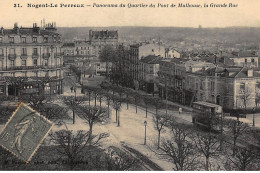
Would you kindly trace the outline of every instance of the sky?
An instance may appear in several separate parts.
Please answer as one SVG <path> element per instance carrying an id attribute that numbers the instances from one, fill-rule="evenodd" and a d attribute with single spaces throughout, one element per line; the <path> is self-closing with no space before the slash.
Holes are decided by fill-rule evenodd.
<path id="1" fill-rule="evenodd" d="M 197 27 L 200 25 L 203 27 L 222 27 L 241 26 L 260 27 L 260 12 L 259 8 L 260 4 L 260 0 L 1 0 L 0 5 L 0 26 L 7 28 L 13 27 L 14 22 L 18 22 L 19 26 L 32 26 L 32 23 L 37 23 L 40 25 L 42 18 L 47 22 L 56 22 L 58 27 L 82 27 L 86 26 L 95 27 L 118 26 L 143 26 L 166 27 Z M 47 4 L 51 3 L 59 5 L 60 3 L 69 4 L 88 4 L 92 6 L 93 3 L 100 4 L 120 4 L 122 3 L 126 5 L 131 4 L 152 4 L 158 5 L 158 3 L 171 5 L 172 3 L 177 5 L 180 3 L 201 4 L 203 7 L 205 3 L 209 5 L 212 3 L 217 4 L 225 4 L 229 5 L 229 3 L 238 4 L 238 7 L 229 8 L 153 8 L 110 8 L 91 7 L 79 8 L 31 8 L 25 7 L 29 4 Z M 17 8 L 13 7 L 15 3 L 19 3 L 23 7 Z"/>

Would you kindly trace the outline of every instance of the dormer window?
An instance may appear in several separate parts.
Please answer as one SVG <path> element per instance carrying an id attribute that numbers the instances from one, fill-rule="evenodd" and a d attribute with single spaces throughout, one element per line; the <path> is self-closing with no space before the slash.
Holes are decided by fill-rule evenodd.
<path id="1" fill-rule="evenodd" d="M 14 37 L 10 37 L 9 40 L 10 43 L 14 43 Z"/>
<path id="2" fill-rule="evenodd" d="M 22 43 L 26 43 L 26 37 L 22 37 L 21 39 Z"/>
<path id="3" fill-rule="evenodd" d="M 245 83 L 240 83 L 240 90 L 243 91 L 245 90 Z"/>
<path id="4" fill-rule="evenodd" d="M 37 43 L 37 37 L 33 37 L 33 41 L 32 39 L 33 43 Z"/>
<path id="5" fill-rule="evenodd" d="M 44 37 L 44 42 L 47 43 L 48 41 L 48 37 Z"/>

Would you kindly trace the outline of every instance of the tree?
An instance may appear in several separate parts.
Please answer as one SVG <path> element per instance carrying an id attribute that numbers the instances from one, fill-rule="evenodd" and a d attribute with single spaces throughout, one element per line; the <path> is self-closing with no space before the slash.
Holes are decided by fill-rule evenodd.
<path id="1" fill-rule="evenodd" d="M 115 58 L 117 55 L 113 47 L 109 45 L 106 45 L 101 51 L 99 57 L 101 61 L 106 63 L 106 76 L 108 77 L 109 66 L 109 62 L 113 62 Z"/>
<path id="2" fill-rule="evenodd" d="M 146 113 L 146 119 L 147 117 L 147 113 L 148 111 L 147 112 L 148 106 L 148 105 L 153 103 L 152 99 L 153 101 L 153 97 L 147 95 L 143 95 L 142 97 L 144 101 L 145 105 Z"/>
<path id="3" fill-rule="evenodd" d="M 112 98 L 110 94 L 111 93 L 105 93 L 105 95 L 107 103 L 107 109 L 108 119 L 110 116 L 110 105 Z"/>
<path id="4" fill-rule="evenodd" d="M 116 118 L 117 126 L 120 126 L 120 121 L 119 112 L 121 108 L 121 102 L 119 101 L 115 101 L 113 105 L 113 107 L 116 111 Z"/>
<path id="5" fill-rule="evenodd" d="M 103 122 L 106 118 L 107 117 L 106 113 L 106 109 L 105 109 L 101 107 L 92 107 L 80 105 L 81 106 L 77 106 L 76 110 L 78 115 L 85 119 L 88 122 L 89 126 L 89 133 L 90 137 L 92 135 L 93 127 L 94 124 L 99 122 Z"/>
<path id="6" fill-rule="evenodd" d="M 98 92 L 98 96 L 100 105 L 101 108 L 102 103 L 102 99 L 104 99 L 105 92 L 104 91 L 100 89 Z"/>
<path id="7" fill-rule="evenodd" d="M 230 154 L 227 150 L 226 155 L 228 159 L 236 170 L 243 171 L 256 170 L 255 167 L 256 162 L 259 163 L 259 155 L 257 155 L 257 151 L 251 148 L 247 148 L 237 147 L 237 149 L 235 155 Z"/>
<path id="8" fill-rule="evenodd" d="M 158 110 L 163 107 L 163 103 L 160 98 L 153 98 L 151 101 L 153 105 L 154 105 L 156 110 L 156 114 L 158 114 Z"/>
<path id="9" fill-rule="evenodd" d="M 38 107 L 51 101 L 50 97 L 48 97 L 43 94 L 36 95 L 34 94 L 30 94 L 28 95 L 24 95 L 20 97 L 21 100 L 29 104 L 32 108 L 37 109 Z"/>
<path id="10" fill-rule="evenodd" d="M 70 96 L 64 96 L 63 98 L 63 102 L 72 109 L 73 117 L 73 124 L 75 124 L 75 109 L 77 106 L 85 101 L 86 101 L 86 97 L 82 96 L 76 96 L 78 97 Z"/>
<path id="11" fill-rule="evenodd" d="M 205 133 L 197 133 L 194 139 L 194 140 L 199 151 L 204 155 L 205 159 L 205 170 L 208 171 L 209 171 L 209 166 L 210 168 L 209 162 L 210 164 L 210 158 L 214 156 L 217 156 L 219 151 L 218 152 L 219 146 L 219 141 L 215 135 L 209 132 Z"/>
<path id="12" fill-rule="evenodd" d="M 248 102 L 250 98 L 251 99 L 250 97 L 252 93 L 249 89 L 245 89 L 247 90 L 244 90 L 242 94 L 239 96 L 241 100 L 244 107 L 244 112 L 246 115 L 247 105 Z M 238 116 L 238 121 L 239 119 L 239 114 Z"/>
<path id="13" fill-rule="evenodd" d="M 49 136 L 51 137 L 51 141 L 60 147 L 57 150 L 61 156 L 65 157 L 69 164 L 69 166 L 71 170 L 75 168 L 79 162 L 83 160 L 84 156 L 85 155 L 92 150 L 92 147 L 100 147 L 100 143 L 101 139 L 105 138 L 109 135 L 103 133 L 97 136 L 92 135 L 91 136 L 89 132 L 85 132 L 81 130 L 77 131 L 74 135 L 73 131 L 65 130 L 60 130 L 62 131 L 57 131 L 53 133 L 50 133 Z"/>
<path id="14" fill-rule="evenodd" d="M 51 82 L 52 81 L 56 80 L 58 78 L 56 77 L 47 76 L 43 77 L 32 77 L 32 79 L 36 80 L 37 85 L 38 83 L 39 89 L 39 93 L 40 95 L 45 94 L 44 91 L 45 88 L 47 84 Z"/>
<path id="15" fill-rule="evenodd" d="M 255 98 L 255 109 L 253 110 L 253 126 L 255 126 L 255 110 L 256 108 L 257 110 L 258 105 L 260 102 L 260 94 L 258 93 L 256 93 Z"/>
<path id="16" fill-rule="evenodd" d="M 236 147 L 237 140 L 243 133 L 244 132 L 249 128 L 248 124 L 242 122 L 238 120 L 227 120 L 226 123 L 227 126 L 230 130 L 232 134 L 233 138 L 233 154 L 234 156 L 236 151 L 237 145 Z"/>
<path id="17" fill-rule="evenodd" d="M 160 146 L 160 139 L 161 133 L 164 128 L 171 120 L 170 116 L 166 115 L 167 114 L 163 114 L 161 115 L 157 114 L 153 116 L 153 121 L 155 128 L 158 132 L 158 140 L 157 147 L 159 150 Z"/>
<path id="18" fill-rule="evenodd" d="M 197 158 L 199 156 L 197 151 L 189 138 L 190 133 L 192 132 L 183 124 L 171 123 L 172 135 L 172 139 L 170 140 L 163 140 L 162 143 L 160 150 L 161 149 L 163 153 L 161 155 L 169 157 L 171 162 L 173 162 L 175 166 L 174 170 L 177 171 L 194 171 L 196 168 L 198 164 Z"/>
<path id="19" fill-rule="evenodd" d="M 136 111 L 136 115 L 137 113 L 137 104 L 141 101 L 141 97 L 139 93 L 137 92 L 133 92 L 132 94 L 134 98 L 135 105 Z"/>
<path id="20" fill-rule="evenodd" d="M 14 87 L 14 96 L 16 97 L 14 97 L 16 100 L 17 93 L 19 97 L 20 95 L 20 90 L 26 82 L 27 80 L 28 82 L 28 77 L 5 77 L 5 78 L 10 85 Z"/>
<path id="21" fill-rule="evenodd" d="M 46 104 L 38 106 L 36 110 L 42 115 L 53 122 L 57 125 L 65 125 L 65 126 L 67 130 L 67 126 L 65 121 L 63 120 L 69 120 L 71 119 L 68 114 L 68 109 L 60 106 L 56 104 Z"/>
<path id="22" fill-rule="evenodd" d="M 129 108 L 129 102 L 130 98 L 129 95 L 130 97 L 133 92 L 131 89 L 127 88 L 124 89 L 125 91 L 124 90 L 126 97 L 125 101 L 126 99 L 127 109 Z"/>
<path id="23" fill-rule="evenodd" d="M 133 156 L 132 155 L 122 151 L 118 149 L 119 150 L 114 150 L 110 148 L 109 148 L 106 155 L 105 160 L 105 170 L 108 171 L 124 171 L 131 170 L 134 166 L 138 164 L 138 160 Z"/>

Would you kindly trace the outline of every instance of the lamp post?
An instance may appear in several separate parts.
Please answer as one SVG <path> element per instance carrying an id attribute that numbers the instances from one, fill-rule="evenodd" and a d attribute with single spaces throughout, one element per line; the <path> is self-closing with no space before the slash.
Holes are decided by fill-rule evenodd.
<path id="1" fill-rule="evenodd" d="M 76 98 L 76 90 L 78 89 L 74 88 L 75 96 L 75 100 Z"/>
<path id="2" fill-rule="evenodd" d="M 144 145 L 146 145 L 146 131 L 147 121 L 144 121 L 145 131 L 144 141 Z"/>
<path id="3" fill-rule="evenodd" d="M 255 108 L 253 108 L 253 128 L 255 125 Z"/>

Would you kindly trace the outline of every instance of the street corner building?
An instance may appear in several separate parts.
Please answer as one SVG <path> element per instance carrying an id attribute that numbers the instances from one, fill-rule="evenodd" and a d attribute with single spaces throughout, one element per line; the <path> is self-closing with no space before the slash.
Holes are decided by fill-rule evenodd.
<path id="1" fill-rule="evenodd" d="M 43 21 L 40 28 L 35 22 L 32 27 L 19 27 L 16 22 L 13 29 L 4 29 L 3 26 L 0 30 L 0 95 L 15 95 L 13 96 L 31 94 L 59 94 L 63 93 L 63 54 L 61 51 L 61 35 L 57 33 L 56 23 L 51 23 L 45 24 L 45 20 L 43 24 Z"/>

